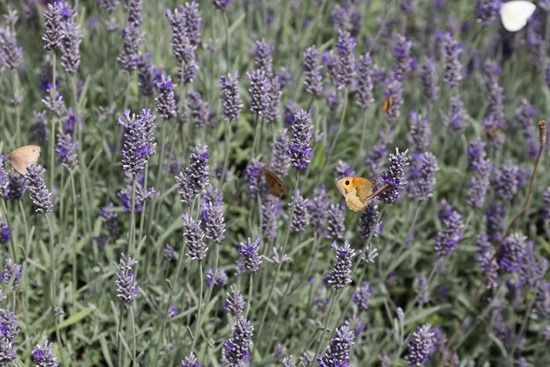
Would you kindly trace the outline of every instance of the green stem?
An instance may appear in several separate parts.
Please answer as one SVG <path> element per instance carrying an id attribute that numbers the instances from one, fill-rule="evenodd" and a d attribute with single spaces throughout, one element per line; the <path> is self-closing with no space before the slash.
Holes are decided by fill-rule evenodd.
<path id="1" fill-rule="evenodd" d="M 135 206 L 136 202 L 135 197 L 136 192 L 137 178 L 134 176 L 132 180 L 131 201 L 131 216 L 129 236 L 129 243 L 128 256 L 134 257 L 135 247 L 135 227 L 136 223 L 135 216 Z"/>
<path id="2" fill-rule="evenodd" d="M 203 292 L 203 271 L 202 262 L 199 262 L 199 273 L 200 273 L 199 277 L 200 281 L 199 294 L 198 312 L 197 321 L 195 325 L 195 329 L 193 337 L 193 339 L 190 352 L 193 352 L 197 341 L 199 337 L 201 322 L 202 324 L 202 314 Z"/>
<path id="3" fill-rule="evenodd" d="M 119 305 L 119 316 L 117 328 L 117 346 L 118 352 L 118 367 L 123 367 L 123 351 L 121 335 L 122 331 L 122 326 L 123 314 L 124 308 Z"/>
<path id="4" fill-rule="evenodd" d="M 344 96 L 344 102 L 343 104 L 342 111 L 338 128 L 333 141 L 330 148 L 330 153 L 329 151 L 328 157 L 331 157 L 335 147 L 337 145 L 338 139 L 342 131 L 347 110 L 348 104 L 348 91 L 347 87 L 343 90 Z"/>
<path id="5" fill-rule="evenodd" d="M 77 205 L 78 205 L 76 193 L 76 189 L 74 179 L 73 172 L 71 169 L 69 178 L 70 180 L 71 189 L 73 204 L 73 225 L 75 232 L 78 232 L 78 222 Z M 72 269 L 73 273 L 73 295 L 76 299 L 77 289 L 77 251 L 75 246 L 71 246 L 73 259 Z"/>
<path id="6" fill-rule="evenodd" d="M 50 261 L 50 302 L 54 319 L 56 338 L 58 346 L 62 347 L 60 332 L 56 314 L 57 302 L 57 292 L 56 288 L 57 282 L 55 258 L 55 251 L 54 240 L 53 227 L 51 221 L 50 214 L 45 214 L 45 216 L 49 231 L 49 244 L 48 242 Z"/>
<path id="7" fill-rule="evenodd" d="M 129 320 L 131 325 L 132 339 L 132 364 L 134 367 L 138 366 L 137 361 L 137 342 L 136 331 L 135 322 L 134 309 L 133 305 L 130 305 L 129 316 Z"/>
<path id="8" fill-rule="evenodd" d="M 226 132 L 224 141 L 225 143 L 225 154 L 221 179 L 224 181 L 227 173 L 230 153 L 231 153 L 232 129 L 231 122 L 229 121 L 225 121 L 225 128 Z"/>
<path id="9" fill-rule="evenodd" d="M 331 317 L 334 306 L 336 302 L 337 295 L 337 291 L 333 289 L 330 299 L 330 304 L 329 309 L 326 316 L 321 334 L 321 339 L 315 354 L 313 361 L 316 361 L 317 357 L 321 351 L 323 346 L 327 329 L 328 324 Z"/>
<path id="10" fill-rule="evenodd" d="M 54 185 L 55 169 L 54 171 L 54 152 L 55 142 L 56 136 L 55 125 L 57 121 L 57 117 L 55 115 L 51 117 L 50 130 L 49 143 L 50 141 L 49 150 L 49 162 L 50 166 L 48 168 L 50 175 L 50 188 L 53 189 Z M 50 91 L 50 97 L 52 101 L 56 98 L 56 55 L 54 51 L 52 54 L 52 85 Z"/>
<path id="11" fill-rule="evenodd" d="M 259 119 L 259 115 L 260 114 L 256 113 L 254 126 L 255 130 L 251 157 L 255 158 L 255 153 L 257 148 L 257 144 L 259 139 L 260 130 L 259 125 L 261 124 L 261 120 Z"/>
<path id="12" fill-rule="evenodd" d="M 228 71 L 230 68 L 230 50 L 229 46 L 228 21 L 226 12 L 224 10 L 223 15 L 224 27 L 225 39 L 225 43 L 226 63 L 226 67 Z"/>

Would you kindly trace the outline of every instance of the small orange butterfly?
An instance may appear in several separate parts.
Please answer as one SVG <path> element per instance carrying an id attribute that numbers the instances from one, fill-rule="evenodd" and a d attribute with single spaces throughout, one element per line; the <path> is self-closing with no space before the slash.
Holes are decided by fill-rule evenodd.
<path id="1" fill-rule="evenodd" d="M 286 194 L 287 190 L 286 186 L 282 180 L 273 172 L 265 167 L 264 166 L 263 171 L 266 180 L 268 191 L 271 195 L 281 198 Z"/>
<path id="2" fill-rule="evenodd" d="M 38 145 L 26 145 L 16 149 L 7 156 L 11 164 L 16 171 L 23 175 L 27 174 L 27 168 L 32 165 L 37 163 L 40 155 L 41 149 Z"/>
<path id="3" fill-rule="evenodd" d="M 392 97 L 386 97 L 383 104 L 383 112 L 387 114 L 391 108 L 393 103 Z"/>
<path id="4" fill-rule="evenodd" d="M 344 195 L 346 203 L 349 209 L 356 212 L 364 210 L 373 198 L 374 198 L 387 189 L 388 185 L 384 185 L 375 191 L 374 190 L 374 184 L 372 181 L 362 177 L 354 176 L 348 176 L 350 177 L 345 177 L 337 181 L 337 186 L 340 192 Z"/>

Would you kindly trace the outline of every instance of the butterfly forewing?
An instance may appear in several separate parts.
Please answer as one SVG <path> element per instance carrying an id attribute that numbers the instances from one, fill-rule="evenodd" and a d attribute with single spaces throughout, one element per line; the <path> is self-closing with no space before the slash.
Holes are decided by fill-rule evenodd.
<path id="1" fill-rule="evenodd" d="M 37 163 L 40 155 L 41 148 L 36 145 L 28 145 L 17 148 L 9 155 L 9 160 L 14 169 L 21 174 L 24 175 L 27 173 L 27 168 L 32 165 Z"/>

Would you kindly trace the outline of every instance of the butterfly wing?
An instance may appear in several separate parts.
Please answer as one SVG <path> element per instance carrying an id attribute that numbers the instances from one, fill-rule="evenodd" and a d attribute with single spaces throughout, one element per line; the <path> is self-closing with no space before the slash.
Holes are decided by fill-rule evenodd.
<path id="1" fill-rule="evenodd" d="M 28 145 L 17 148 L 9 155 L 9 160 L 14 169 L 19 173 L 23 175 L 27 174 L 27 168 L 32 165 L 37 163 L 40 155 L 41 148 L 36 145 Z"/>
<path id="2" fill-rule="evenodd" d="M 524 28 L 528 20 L 533 14 L 536 9 L 536 5 L 528 1 L 520 0 L 516 1 L 510 1 L 503 4 L 500 9 L 500 15 L 501 21 L 503 25 L 506 30 L 512 32 L 516 32 Z"/>
<path id="3" fill-rule="evenodd" d="M 278 197 L 282 197 L 287 193 L 286 186 L 284 183 L 275 173 L 264 167 L 263 171 L 266 180 L 268 191 L 271 195 Z"/>
<path id="4" fill-rule="evenodd" d="M 364 203 L 371 195 L 373 191 L 374 185 L 370 180 L 360 177 L 355 177 L 353 180 L 354 185 L 356 189 L 356 194 L 360 201 Z"/>

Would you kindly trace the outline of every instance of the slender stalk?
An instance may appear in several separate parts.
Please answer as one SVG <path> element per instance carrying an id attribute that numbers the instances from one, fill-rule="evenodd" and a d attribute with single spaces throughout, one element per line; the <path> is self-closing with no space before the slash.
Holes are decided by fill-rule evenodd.
<path id="1" fill-rule="evenodd" d="M 321 332 L 321 337 L 320 342 L 316 351 L 313 361 L 316 361 L 317 357 L 320 353 L 324 344 L 325 337 L 327 329 L 328 324 L 331 317 L 334 306 L 335 305 L 338 292 L 335 290 L 333 290 L 330 299 L 330 305 L 324 323 L 323 328 Z"/>
<path id="2" fill-rule="evenodd" d="M 202 263 L 203 262 L 199 261 L 199 273 L 200 273 L 199 277 L 200 281 L 199 296 L 198 311 L 197 309 L 198 314 L 196 323 L 195 324 L 195 329 L 192 343 L 190 352 L 193 352 L 197 341 L 199 337 L 201 322 L 202 324 L 202 314 L 203 292 L 203 268 Z"/>
<path id="3" fill-rule="evenodd" d="M 51 221 L 50 214 L 45 214 L 45 216 L 49 231 L 49 244 L 48 242 L 50 261 L 50 302 L 54 319 L 55 327 L 56 339 L 59 346 L 62 346 L 61 339 L 57 317 L 56 312 L 57 304 L 57 291 L 56 286 L 57 278 L 56 274 L 55 253 L 54 239 L 53 228 Z"/>
<path id="4" fill-rule="evenodd" d="M 225 43 L 226 63 L 226 67 L 229 71 L 230 67 L 230 50 L 229 46 L 228 21 L 226 12 L 224 10 L 223 15 L 224 28 L 225 38 Z"/>
<path id="5" fill-rule="evenodd" d="M 254 138 L 253 143 L 252 152 L 251 156 L 254 157 L 255 157 L 256 149 L 258 140 L 259 140 L 260 129 L 259 128 L 259 124 L 261 124 L 261 120 L 259 119 L 259 115 L 260 114 L 256 113 L 254 126 L 255 130 Z"/>
<path id="6" fill-rule="evenodd" d="M 331 157 L 335 147 L 337 145 L 338 139 L 342 131 L 347 110 L 348 104 L 348 91 L 347 87 L 343 90 L 344 96 L 344 102 L 343 104 L 342 111 L 338 128 L 333 141 L 330 148 L 330 153 L 329 151 L 328 157 Z"/>
<path id="7" fill-rule="evenodd" d="M 136 222 L 135 217 L 136 191 L 137 177 L 134 176 L 132 180 L 131 201 L 131 210 L 129 240 L 129 247 L 128 252 L 129 256 L 134 257 L 135 247 L 135 235 L 136 229 L 135 231 Z"/>
<path id="8" fill-rule="evenodd" d="M 77 207 L 78 203 L 76 197 L 76 191 L 73 173 L 72 169 L 69 176 L 71 188 L 73 204 L 73 227 L 76 233 L 78 230 L 78 222 Z M 71 246 L 73 260 L 72 258 L 73 265 L 72 263 L 73 288 L 73 295 L 76 299 L 77 289 L 77 252 L 75 246 Z"/>
<path id="9" fill-rule="evenodd" d="M 134 367 L 138 366 L 137 361 L 137 344 L 136 329 L 135 325 L 134 306 L 130 304 L 129 311 L 129 320 L 131 327 L 130 327 L 132 334 L 132 363 Z"/>
<path id="10" fill-rule="evenodd" d="M 269 308 L 269 304 L 271 300 L 274 293 L 274 289 L 281 269 L 284 262 L 279 259 L 274 277 L 273 277 L 268 294 L 268 296 L 261 319 L 256 339 L 260 341 L 265 321 Z M 290 225 L 287 225 L 286 228 L 284 240 L 282 245 L 280 248 L 280 256 L 284 256 L 288 243 L 290 232 Z M 294 193 L 296 192 L 299 186 L 300 176 L 298 173 L 296 181 Z"/>
<path id="11" fill-rule="evenodd" d="M 118 360 L 118 367 L 123 367 L 123 350 L 121 337 L 122 329 L 123 311 L 125 310 L 119 305 L 119 315 L 117 329 L 117 340 Z"/>
<path id="12" fill-rule="evenodd" d="M 232 130 L 231 122 L 229 121 L 224 121 L 225 125 L 225 128 L 226 132 L 224 141 L 225 145 L 225 154 L 221 179 L 224 180 L 226 176 L 228 168 L 229 158 L 231 150 Z"/>
<path id="13" fill-rule="evenodd" d="M 58 118 L 54 115 L 51 119 L 50 125 L 49 148 L 49 165 L 48 170 L 50 174 L 50 188 L 54 188 L 54 179 L 55 175 L 54 164 L 54 151 L 56 135 L 55 126 Z M 52 85 L 50 91 L 50 97 L 53 101 L 56 96 L 56 55 L 54 51 L 52 54 Z"/>

